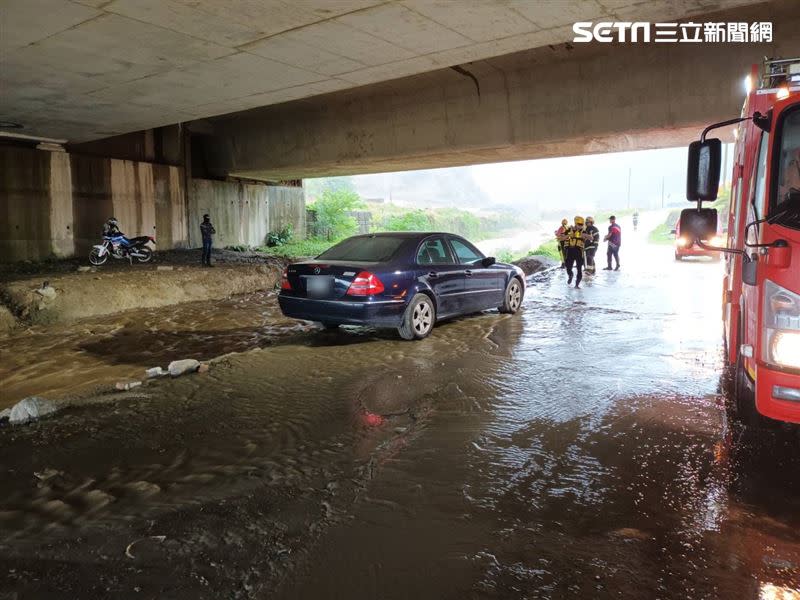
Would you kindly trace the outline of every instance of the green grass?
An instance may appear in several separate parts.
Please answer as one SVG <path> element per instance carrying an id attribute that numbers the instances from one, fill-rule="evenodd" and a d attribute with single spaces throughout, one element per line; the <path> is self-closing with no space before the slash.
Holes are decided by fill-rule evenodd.
<path id="1" fill-rule="evenodd" d="M 284 244 L 280 246 L 266 247 L 258 247 L 253 250 L 268 255 L 292 258 L 301 257 L 313 257 L 318 255 L 340 241 L 338 240 L 331 241 L 324 239 L 313 238 L 305 240 L 300 240 Z"/>
<path id="2" fill-rule="evenodd" d="M 559 261 L 561 261 L 561 257 L 559 253 L 557 240 L 553 239 L 542 244 L 534 250 L 528 253 L 529 256 L 540 255 Z"/>
<path id="3" fill-rule="evenodd" d="M 497 250 L 495 257 L 498 262 L 506 263 L 510 263 L 519 258 L 512 253 L 508 248 L 503 248 Z"/>
<path id="4" fill-rule="evenodd" d="M 649 233 L 648 238 L 649 243 L 658 244 L 670 245 L 674 243 L 675 236 L 671 232 L 672 228 L 665 223 L 660 224 Z"/>

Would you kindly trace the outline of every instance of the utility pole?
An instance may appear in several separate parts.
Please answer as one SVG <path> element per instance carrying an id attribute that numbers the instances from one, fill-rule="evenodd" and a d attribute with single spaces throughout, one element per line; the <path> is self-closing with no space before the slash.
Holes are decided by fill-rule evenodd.
<path id="1" fill-rule="evenodd" d="M 627 208 L 630 209 L 630 200 L 631 178 L 631 174 L 632 170 L 629 166 L 628 180 L 627 189 Z"/>

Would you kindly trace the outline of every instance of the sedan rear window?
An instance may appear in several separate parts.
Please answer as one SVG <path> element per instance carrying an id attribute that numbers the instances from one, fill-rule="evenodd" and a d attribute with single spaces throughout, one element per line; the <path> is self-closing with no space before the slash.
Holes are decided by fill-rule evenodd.
<path id="1" fill-rule="evenodd" d="M 391 259 L 405 240 L 399 237 L 367 236 L 369 237 L 352 237 L 341 242 L 321 254 L 316 258 L 334 261 L 379 262 L 385 262 Z"/>

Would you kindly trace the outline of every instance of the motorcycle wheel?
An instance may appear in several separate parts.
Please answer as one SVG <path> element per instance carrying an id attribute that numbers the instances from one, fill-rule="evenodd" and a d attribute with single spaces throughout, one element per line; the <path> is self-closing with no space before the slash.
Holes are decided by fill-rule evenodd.
<path id="1" fill-rule="evenodd" d="M 91 264 L 96 266 L 100 266 L 106 262 L 108 258 L 108 254 L 107 252 L 101 256 L 98 253 L 97 249 L 93 249 L 90 253 L 89 258 Z"/>
<path id="2" fill-rule="evenodd" d="M 152 258 L 153 254 L 151 249 L 147 247 L 142 247 L 137 250 L 138 257 L 136 256 L 137 261 L 141 263 L 145 263 L 149 262 Z"/>

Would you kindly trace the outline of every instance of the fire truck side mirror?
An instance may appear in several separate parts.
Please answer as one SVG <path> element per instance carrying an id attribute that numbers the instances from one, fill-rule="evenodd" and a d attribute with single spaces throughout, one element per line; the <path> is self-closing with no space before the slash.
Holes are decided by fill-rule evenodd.
<path id="1" fill-rule="evenodd" d="M 687 201 L 714 201 L 717 197 L 720 177 L 721 163 L 721 141 L 716 138 L 700 141 L 696 141 L 690 144 L 688 154 L 687 177 Z"/>
<path id="2" fill-rule="evenodd" d="M 712 208 L 692 208 L 682 210 L 680 216 L 679 229 L 682 235 L 693 241 L 697 240 L 708 241 L 717 235 L 717 210 Z"/>

